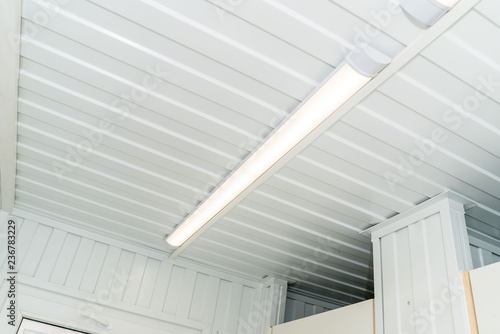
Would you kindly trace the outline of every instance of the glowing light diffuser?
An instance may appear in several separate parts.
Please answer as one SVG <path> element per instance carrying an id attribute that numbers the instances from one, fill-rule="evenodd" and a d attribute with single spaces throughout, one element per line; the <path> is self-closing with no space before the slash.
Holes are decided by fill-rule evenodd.
<path id="1" fill-rule="evenodd" d="M 385 66 L 392 60 L 388 57 L 367 45 L 348 54 L 345 62 L 339 66 L 333 76 L 293 113 L 270 137 L 203 202 L 166 238 L 167 243 L 175 247 L 182 245 L 246 189 L 249 187 L 299 143 L 304 139 L 351 97 Z"/>

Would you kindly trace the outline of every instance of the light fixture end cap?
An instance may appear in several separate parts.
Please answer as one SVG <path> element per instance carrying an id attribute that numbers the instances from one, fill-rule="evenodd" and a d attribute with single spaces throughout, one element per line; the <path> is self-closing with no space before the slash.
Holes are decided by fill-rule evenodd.
<path id="1" fill-rule="evenodd" d="M 169 238 L 170 234 L 169 235 L 165 235 L 162 240 L 164 245 L 166 245 L 168 249 L 176 249 L 179 247 L 177 246 L 172 245 L 166 240 Z"/>
<path id="2" fill-rule="evenodd" d="M 377 75 L 380 71 L 392 61 L 392 59 L 383 53 L 372 47 L 366 44 L 363 44 L 355 49 L 350 53 L 346 56 L 345 61 L 355 70 L 362 75 L 368 77 L 373 77 Z"/>
<path id="3" fill-rule="evenodd" d="M 451 7 L 444 5 L 436 0 L 400 0 L 400 5 L 404 11 L 420 22 L 428 26 L 430 26 L 437 22 Z"/>

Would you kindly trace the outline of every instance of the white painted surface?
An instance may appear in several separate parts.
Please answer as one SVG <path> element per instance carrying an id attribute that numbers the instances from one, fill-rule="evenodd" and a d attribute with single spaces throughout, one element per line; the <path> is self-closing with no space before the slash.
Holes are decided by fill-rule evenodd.
<path id="1" fill-rule="evenodd" d="M 475 308 L 479 332 L 481 334 L 495 334 L 500 332 L 500 289 L 498 289 L 498 283 L 500 280 L 500 263 L 495 263 L 497 264 L 490 265 L 471 271 L 470 275 Z"/>
<path id="2" fill-rule="evenodd" d="M 202 334 L 211 333 L 209 325 L 197 322 L 142 310 L 131 307 L 123 307 L 113 304 L 109 304 L 105 306 L 99 306 L 90 302 L 92 295 L 70 292 L 63 293 L 51 291 L 42 285 L 37 287 L 33 286 L 33 282 L 26 284 L 21 280 L 19 287 L 23 292 L 18 299 L 20 314 L 25 317 L 79 330 L 99 334 L 109 333 L 116 334 L 124 333 L 131 334 L 144 332 L 159 334 L 163 333 L 196 334 Z M 107 329 L 95 325 L 97 320 L 106 325 Z M 14 328 L 5 333 L 12 334 L 16 333 Z"/>
<path id="3" fill-rule="evenodd" d="M 342 108 L 342 114 L 318 130 L 318 139 L 291 152 L 297 155 L 229 213 L 184 253 L 184 258 L 258 280 L 271 273 L 297 282 L 305 290 L 353 304 L 373 294 L 369 240 L 357 232 L 410 208 L 450 187 L 485 206 L 473 215 L 489 212 L 498 219 L 500 210 L 498 165 L 500 124 L 498 88 L 484 99 L 470 117 L 446 113 L 475 93 L 481 77 L 498 76 L 498 50 L 488 36 L 498 36 L 499 25 L 495 18 L 500 16 L 497 0 L 462 0 L 433 27 L 423 30 L 412 23 L 391 0 L 246 1 L 242 0 L 130 1 L 56 1 L 60 6 L 52 12 L 43 0 L 24 0 L 20 20 L 24 28 L 19 87 L 16 198 L 16 207 L 51 217 L 93 231 L 166 252 L 162 239 L 226 175 L 341 62 L 344 52 L 366 38 L 375 47 L 395 57 L 393 65 Z M 65 163 L 70 151 L 77 150 L 89 131 L 97 129 L 104 118 L 109 118 L 114 126 L 88 154 L 81 154 L 82 161 L 73 165 Z M 409 161 L 436 129 L 442 130 L 447 139 L 410 166 L 411 173 L 406 173 L 401 161 Z M 137 99 L 146 78 L 160 85 L 143 99 Z M 69 272 L 69 284 L 89 290 L 76 271 Z M 54 168 L 55 164 L 67 170 L 61 183 Z M 59 282 L 65 274 L 57 265 Z M 148 272 L 155 272 L 155 265 L 149 262 Z M 134 296 L 123 292 L 127 301 Z M 397 176 L 395 184 L 387 175 Z"/>
<path id="4" fill-rule="evenodd" d="M 263 280 L 261 304 L 260 303 L 261 310 L 270 310 L 266 314 L 263 324 L 264 324 L 264 331 L 272 326 L 283 323 L 285 314 L 287 290 L 287 283 L 285 280 L 271 276 Z"/>
<path id="5" fill-rule="evenodd" d="M 488 217 L 482 221 L 467 216 L 467 220 L 469 239 L 471 246 L 471 251 L 474 267 L 476 269 L 493 263 L 500 262 L 500 226 L 496 225 L 496 220 Z"/>
<path id="6" fill-rule="evenodd" d="M 262 322 L 266 315 L 261 304 L 261 283 L 235 277 L 179 261 L 172 262 L 159 253 L 132 247 L 133 251 L 127 249 L 125 244 L 106 238 L 69 228 L 65 231 L 63 223 L 51 224 L 46 219 L 43 224 L 30 220 L 21 220 L 18 224 L 17 244 L 19 264 L 18 291 L 18 308 L 21 314 L 34 316 L 38 319 L 63 324 L 69 324 L 81 330 L 98 333 L 135 333 L 142 332 L 195 333 L 211 334 L 222 333 L 248 333 L 261 334 L 265 329 Z M 0 259 L 2 273 L 6 273 L 5 251 Z M 97 326 L 97 322 L 110 324 L 110 331 L 104 331 Z M 6 301 L 5 293 L 6 284 L 2 279 L 2 307 Z M 4 231 L 6 220 L 0 223 L 0 231 Z"/>
<path id="7" fill-rule="evenodd" d="M 498 253 L 490 251 L 490 250 L 472 245 L 471 246 L 471 252 L 474 265 L 475 269 L 490 265 L 495 263 L 500 262 L 500 256 Z"/>
<path id="8" fill-rule="evenodd" d="M 374 251 L 375 285 L 377 290 L 376 297 L 377 331 L 385 333 L 468 333 L 468 323 L 466 312 L 465 296 L 463 292 L 461 272 L 470 270 L 472 265 L 465 223 L 463 205 L 466 201 L 451 193 L 445 193 L 418 206 L 375 227 L 370 230 L 377 251 Z"/>
<path id="9" fill-rule="evenodd" d="M 319 296 L 307 296 L 301 295 L 288 291 L 287 293 L 285 313 L 284 322 L 294 321 L 306 317 L 318 314 L 325 312 L 345 306 L 339 302 L 335 303 L 330 300 L 327 301 L 323 298 L 320 299 Z"/>
<path id="10" fill-rule="evenodd" d="M 302 334 L 306 333 L 325 334 L 331 333 L 354 334 L 374 334 L 374 303 L 372 299 L 367 301 L 355 304 L 301 319 L 283 324 L 273 327 L 273 334 Z"/>

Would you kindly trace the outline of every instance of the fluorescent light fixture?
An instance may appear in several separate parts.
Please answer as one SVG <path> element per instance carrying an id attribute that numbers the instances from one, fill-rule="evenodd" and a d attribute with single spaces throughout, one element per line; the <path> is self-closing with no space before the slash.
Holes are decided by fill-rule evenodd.
<path id="1" fill-rule="evenodd" d="M 457 0 L 401 0 L 400 3 L 401 7 L 409 14 L 417 20 L 424 24 L 429 26 L 432 25 L 448 11 L 459 1 Z"/>
<path id="2" fill-rule="evenodd" d="M 300 105 L 296 111 L 250 156 L 203 202 L 166 238 L 166 242 L 172 246 L 177 247 L 183 244 L 227 206 L 238 196 L 249 187 L 332 114 L 370 80 L 374 76 L 392 60 L 378 51 L 365 45 L 350 53 L 344 62 L 336 69 L 334 74 L 308 99 Z"/>

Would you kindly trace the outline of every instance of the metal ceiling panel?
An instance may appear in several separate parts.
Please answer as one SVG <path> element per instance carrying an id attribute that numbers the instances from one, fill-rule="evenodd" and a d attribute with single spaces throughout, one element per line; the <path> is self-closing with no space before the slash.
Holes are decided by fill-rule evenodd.
<path id="1" fill-rule="evenodd" d="M 284 119 L 340 64 L 347 51 L 365 41 L 394 58 L 425 34 L 391 1 L 316 0 L 312 1 L 166 1 L 72 1 L 55 8 L 40 0 L 24 0 L 18 112 L 16 207 L 148 247 L 171 253 L 161 240 L 233 170 Z M 255 279 L 270 275 L 283 276 L 294 290 L 347 304 L 373 297 L 371 243 L 360 231 L 410 208 L 450 188 L 480 204 L 467 212 L 469 229 L 498 239 L 500 203 L 500 152 L 497 144 L 500 131 L 500 48 L 485 36 L 498 36 L 500 8 L 494 0 L 484 0 L 438 38 L 248 196 L 180 255 L 186 259 Z"/>

